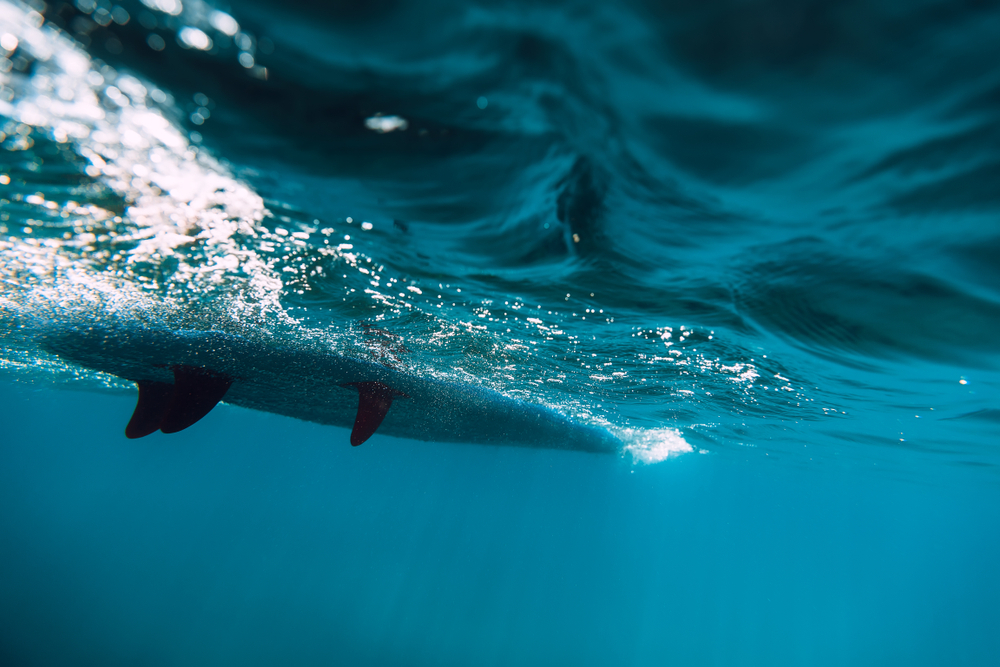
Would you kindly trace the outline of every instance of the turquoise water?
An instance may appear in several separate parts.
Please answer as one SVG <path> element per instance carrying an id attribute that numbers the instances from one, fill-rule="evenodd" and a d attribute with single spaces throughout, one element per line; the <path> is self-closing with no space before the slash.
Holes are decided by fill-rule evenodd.
<path id="1" fill-rule="evenodd" d="M 977 471 L 914 462 L 907 477 L 839 461 L 809 467 L 733 453 L 688 456 L 640 468 L 598 455 L 518 448 L 460 446 L 378 438 L 353 451 L 337 429 L 224 406 L 190 430 L 155 442 L 126 443 L 119 430 L 133 407 L 130 399 L 4 387 L 5 433 L 0 490 L 3 510 L 2 638 L 7 664 L 277 664 L 442 665 L 577 664 L 698 665 L 991 664 L 998 652 L 998 491 Z"/>
<path id="2" fill-rule="evenodd" d="M 0 417 L 0 660 L 3 664 L 714 665 L 993 665 L 1000 659 L 1000 372 L 1000 199 L 997 195 L 1000 9 L 994 4 L 629 3 L 612 9 L 591 3 L 211 3 L 169 0 L 80 2 L 0 6 Z M 616 454 L 402 439 L 380 434 L 352 449 L 348 429 L 222 404 L 187 431 L 130 441 L 122 433 L 136 402 L 133 382 L 60 353 L 45 338 L 51 327 L 95 325 L 240 335 L 258 345 L 317 349 L 447 383 L 493 391 L 619 438 Z M 316 379 L 296 368 L 282 382 L 310 386 Z"/>

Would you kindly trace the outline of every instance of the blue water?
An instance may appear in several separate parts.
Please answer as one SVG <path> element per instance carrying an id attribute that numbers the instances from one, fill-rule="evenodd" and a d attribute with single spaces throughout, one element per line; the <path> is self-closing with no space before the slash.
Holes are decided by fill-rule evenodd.
<path id="1" fill-rule="evenodd" d="M 1000 6 L 996 3 L 487 3 L 212 3 L 174 0 L 19 4 L 0 1 L 0 514 L 0 664 L 703 665 L 995 665 L 1000 660 L 1000 188 Z M 128 442 L 122 432 L 136 401 L 133 383 L 54 355 L 38 336 L 38 324 L 92 321 L 231 332 L 279 345 L 300 342 L 442 380 L 480 386 L 610 431 L 623 440 L 620 456 L 375 437 L 356 449 L 345 430 L 222 404 L 189 430 Z"/>

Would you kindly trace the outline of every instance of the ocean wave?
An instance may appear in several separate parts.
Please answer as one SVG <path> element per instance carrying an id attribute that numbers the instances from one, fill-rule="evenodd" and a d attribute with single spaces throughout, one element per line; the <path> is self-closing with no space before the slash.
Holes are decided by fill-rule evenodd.
<path id="1" fill-rule="evenodd" d="M 299 340 L 364 359 L 376 354 L 366 333 L 376 326 L 402 341 L 394 362 L 427 377 L 472 383 L 582 419 L 648 435 L 678 432 L 677 441 L 702 449 L 774 448 L 796 456 L 801 439 L 827 438 L 830 449 L 844 442 L 908 442 L 872 415 L 933 407 L 939 420 L 994 410 L 1000 294 L 993 258 L 1000 234 L 995 217 L 995 74 L 983 65 L 998 14 L 988 7 L 958 11 L 934 3 L 904 11 L 880 4 L 865 10 L 865 30 L 852 22 L 860 10 L 793 6 L 775 2 L 663 9 L 639 2 L 614 13 L 584 4 L 523 9 L 441 4 L 426 39 L 421 12 L 393 2 L 376 6 L 247 4 L 229 13 L 201 0 L 103 3 L 84 0 L 40 6 L 0 3 L 3 57 L 0 249 L 5 368 L 22 377 L 52 361 L 17 326 L 28 318 L 155 320 L 174 327 Z M 942 63 L 938 72 L 911 59 L 920 48 Z M 908 367 L 927 368 L 924 380 L 912 379 Z"/>

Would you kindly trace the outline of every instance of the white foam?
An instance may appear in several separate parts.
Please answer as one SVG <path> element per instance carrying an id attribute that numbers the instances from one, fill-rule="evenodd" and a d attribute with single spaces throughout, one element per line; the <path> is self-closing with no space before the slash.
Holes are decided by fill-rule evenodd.
<path id="1" fill-rule="evenodd" d="M 694 451 L 693 447 L 685 441 L 679 430 L 671 428 L 657 428 L 655 429 L 623 429 L 617 430 L 616 435 L 626 444 L 623 450 L 631 454 L 634 463 L 651 464 L 658 463 Z"/>
<path id="2" fill-rule="evenodd" d="M 96 63 L 67 36 L 36 18 L 31 10 L 20 4 L 0 2 L 0 34 L 12 36 L 36 61 L 31 75 L 0 71 L 0 84 L 13 95 L 0 109 L 0 115 L 47 132 L 59 143 L 68 143 L 90 163 L 85 171 L 120 196 L 128 208 L 121 217 L 96 205 L 68 203 L 62 217 L 76 221 L 71 238 L 36 240 L 28 236 L 0 243 L 9 260 L 0 278 L 31 276 L 36 286 L 35 296 L 63 300 L 77 287 L 90 294 L 119 293 L 152 290 L 168 298 L 211 297 L 223 283 L 232 316 L 240 320 L 250 314 L 292 322 L 280 303 L 283 280 L 250 239 L 267 239 L 269 235 L 261 221 L 269 214 L 260 196 L 235 178 L 224 165 L 190 143 L 182 129 L 170 120 L 170 107 L 160 108 L 154 100 L 167 97 L 133 76 Z M 163 264 L 167 256 L 177 263 L 173 270 L 151 279 L 143 274 Z M 51 210 L 56 204 L 37 197 L 24 202 Z M 158 0 L 157 8 L 168 13 L 183 6 Z M 93 249 L 94 238 L 105 238 L 105 248 Z M 108 250 L 107 239 L 115 239 L 116 246 Z M 48 294 L 37 290 L 47 285 Z"/>

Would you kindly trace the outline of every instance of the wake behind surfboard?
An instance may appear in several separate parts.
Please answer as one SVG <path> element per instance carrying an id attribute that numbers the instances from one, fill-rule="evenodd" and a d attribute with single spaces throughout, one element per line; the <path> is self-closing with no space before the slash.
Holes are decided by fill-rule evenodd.
<path id="1" fill-rule="evenodd" d="M 218 401 L 319 423 L 352 428 L 351 445 L 360 445 L 376 432 L 421 440 L 511 445 L 609 453 L 619 451 L 622 443 L 605 429 L 576 422 L 546 407 L 527 403 L 481 387 L 429 378 L 368 361 L 302 347 L 272 346 L 230 333 L 105 324 L 76 324 L 46 326 L 35 335 L 40 346 L 69 362 L 135 382 L 140 392 L 136 409 L 125 431 L 128 438 L 142 437 L 158 430 L 168 434 L 188 428 L 208 414 Z"/>

